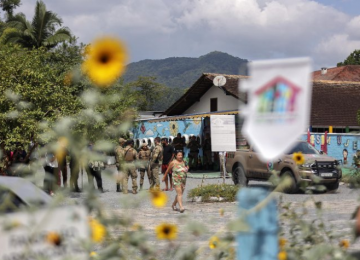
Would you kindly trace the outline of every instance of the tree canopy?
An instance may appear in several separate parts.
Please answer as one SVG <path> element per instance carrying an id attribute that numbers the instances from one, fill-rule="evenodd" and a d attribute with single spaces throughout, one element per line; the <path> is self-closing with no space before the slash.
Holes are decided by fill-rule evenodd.
<path id="1" fill-rule="evenodd" d="M 164 95 L 164 92 L 168 89 L 163 85 L 157 82 L 156 81 L 156 77 L 152 77 L 150 76 L 146 77 L 140 76 L 137 80 L 129 83 L 126 85 L 128 86 L 134 90 L 137 96 L 137 108 L 140 110 L 144 111 L 148 110 L 152 110 L 156 103 L 161 101 Z"/>
<path id="2" fill-rule="evenodd" d="M 21 13 L 8 17 L 6 24 L 6 28 L 3 33 L 3 43 L 15 43 L 29 49 L 44 47 L 48 49 L 53 48 L 62 42 L 70 41 L 72 36 L 69 28 L 61 26 L 63 22 L 61 18 L 55 13 L 46 9 L 46 5 L 41 1 L 37 1 L 33 18 L 31 22 L 27 20 L 25 15 Z"/>
<path id="3" fill-rule="evenodd" d="M 339 62 L 337 65 L 337 67 L 349 65 L 360 65 L 360 50 L 354 50 L 343 62 Z"/>
<path id="4" fill-rule="evenodd" d="M 28 141 L 39 132 L 38 124 L 45 120 L 53 121 L 60 117 L 75 113 L 80 110 L 80 104 L 74 96 L 80 92 L 81 84 L 66 86 L 64 80 L 67 74 L 78 61 L 75 59 L 67 58 L 58 53 L 48 52 L 42 48 L 31 51 L 15 46 L 0 45 L 0 119 L 1 123 L 0 134 L 0 140 L 4 140 L 8 145 L 14 142 L 21 142 Z"/>
<path id="5" fill-rule="evenodd" d="M 20 6 L 21 4 L 21 0 L 0 0 L 0 8 L 6 13 L 8 17 L 11 17 L 15 8 Z"/>

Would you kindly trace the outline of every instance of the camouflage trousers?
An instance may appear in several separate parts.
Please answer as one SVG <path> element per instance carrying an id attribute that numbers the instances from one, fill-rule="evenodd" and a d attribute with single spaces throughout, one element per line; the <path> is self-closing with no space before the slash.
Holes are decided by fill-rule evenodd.
<path id="1" fill-rule="evenodd" d="M 125 176 L 124 172 L 123 167 L 121 167 L 117 165 L 116 164 L 117 169 L 116 184 L 119 184 L 120 185 L 120 189 L 124 188 L 123 187 L 123 183 L 124 183 Z"/>
<path id="2" fill-rule="evenodd" d="M 144 181 L 145 177 L 145 172 L 146 172 L 148 177 L 149 183 L 151 183 L 149 174 L 148 169 L 145 169 L 141 168 L 140 170 L 139 168 L 140 174 L 140 186 L 143 186 Z"/>
<path id="3" fill-rule="evenodd" d="M 156 190 L 160 190 L 160 181 L 159 177 L 160 165 L 157 163 L 151 163 L 150 170 L 149 174 L 148 172 L 149 177 L 150 187 L 151 190 L 155 188 Z"/>
<path id="4" fill-rule="evenodd" d="M 189 166 L 192 168 L 196 168 L 198 165 L 198 153 L 190 152 L 189 157 Z"/>
<path id="5" fill-rule="evenodd" d="M 132 182 L 132 189 L 133 191 L 137 191 L 138 186 L 137 185 L 137 173 L 135 165 L 133 162 L 126 162 L 124 165 L 124 172 L 123 189 L 123 193 L 128 193 L 128 181 L 130 176 L 131 176 Z"/>

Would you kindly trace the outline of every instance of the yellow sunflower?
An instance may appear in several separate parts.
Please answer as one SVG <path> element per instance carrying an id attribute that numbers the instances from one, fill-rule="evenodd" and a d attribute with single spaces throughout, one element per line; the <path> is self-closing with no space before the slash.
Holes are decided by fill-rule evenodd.
<path id="1" fill-rule="evenodd" d="M 224 211 L 225 213 L 224 209 L 221 209 L 219 210 L 220 216 L 224 216 Z"/>
<path id="2" fill-rule="evenodd" d="M 209 246 L 211 249 L 215 249 L 218 245 L 220 241 L 218 237 L 216 236 L 212 236 L 209 241 Z"/>
<path id="3" fill-rule="evenodd" d="M 293 153 L 293 156 L 292 157 L 296 164 L 301 165 L 305 163 L 305 158 L 301 152 L 297 152 L 299 153 Z"/>
<path id="4" fill-rule="evenodd" d="M 287 241 L 286 239 L 282 238 L 280 238 L 279 241 L 279 247 L 282 248 L 284 247 Z"/>
<path id="5" fill-rule="evenodd" d="M 138 231 L 142 229 L 142 226 L 140 224 L 136 223 L 135 222 L 131 228 L 132 231 Z"/>
<path id="6" fill-rule="evenodd" d="M 71 73 L 67 73 L 64 78 L 64 83 L 66 86 L 70 86 L 73 80 L 73 74 Z"/>
<path id="7" fill-rule="evenodd" d="M 278 260 L 286 260 L 287 259 L 287 255 L 286 251 L 280 251 L 278 254 Z"/>
<path id="8" fill-rule="evenodd" d="M 90 257 L 96 257 L 97 255 L 97 253 L 93 251 L 90 253 Z"/>
<path id="9" fill-rule="evenodd" d="M 153 190 L 150 192 L 152 200 L 152 204 L 156 207 L 160 208 L 165 206 L 167 202 L 168 199 L 166 193 L 165 193 L 161 191 Z"/>
<path id="10" fill-rule="evenodd" d="M 348 249 L 350 245 L 350 244 L 349 240 L 341 240 L 339 244 L 339 246 L 345 248 L 343 249 Z"/>
<path id="11" fill-rule="evenodd" d="M 63 160 L 66 155 L 66 149 L 68 146 L 69 141 L 68 140 L 66 137 L 61 137 L 58 139 L 57 148 L 55 154 L 56 158 L 61 161 L 62 160 Z"/>
<path id="12" fill-rule="evenodd" d="M 96 219 L 90 218 L 89 222 L 91 231 L 91 237 L 94 242 L 102 242 L 106 234 L 106 229 L 104 225 L 103 225 L 98 221 Z"/>
<path id="13" fill-rule="evenodd" d="M 46 241 L 51 244 L 56 246 L 60 246 L 62 241 L 61 237 L 58 233 L 54 232 L 49 232 L 46 237 Z"/>
<path id="14" fill-rule="evenodd" d="M 195 125 L 199 125 L 201 122 L 201 118 L 195 118 L 194 117 L 193 122 Z"/>
<path id="15" fill-rule="evenodd" d="M 86 58 L 82 65 L 82 69 L 85 74 L 87 74 L 91 81 L 97 85 L 103 87 L 107 87 L 113 83 L 124 73 L 128 56 L 126 48 L 124 43 L 118 39 L 110 37 L 106 37 L 97 40 L 92 44 L 85 49 Z"/>
<path id="16" fill-rule="evenodd" d="M 177 227 L 176 225 L 168 223 L 163 223 L 159 225 L 156 228 L 155 232 L 158 239 L 162 239 L 173 240 L 177 238 L 177 231 L 178 233 Z"/>
<path id="17" fill-rule="evenodd" d="M 169 124 L 169 130 L 171 135 L 175 137 L 177 136 L 178 132 L 178 123 L 175 121 L 170 121 Z"/>

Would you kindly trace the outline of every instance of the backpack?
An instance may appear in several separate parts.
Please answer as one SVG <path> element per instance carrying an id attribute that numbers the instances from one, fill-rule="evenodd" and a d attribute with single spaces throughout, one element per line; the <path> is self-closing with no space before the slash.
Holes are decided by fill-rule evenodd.
<path id="1" fill-rule="evenodd" d="M 89 163 L 89 167 L 95 171 L 100 171 L 104 169 L 105 169 L 105 165 L 104 162 L 100 161 L 93 161 Z"/>
<path id="2" fill-rule="evenodd" d="M 130 162 L 134 160 L 133 148 L 132 150 L 132 148 L 128 148 L 125 153 L 124 157 L 125 161 Z"/>

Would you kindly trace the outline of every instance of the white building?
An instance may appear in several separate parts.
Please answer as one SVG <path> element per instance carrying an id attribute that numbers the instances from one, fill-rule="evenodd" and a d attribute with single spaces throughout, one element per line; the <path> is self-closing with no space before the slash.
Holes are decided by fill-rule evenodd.
<path id="1" fill-rule="evenodd" d="M 238 92 L 238 84 L 239 80 L 249 78 L 245 76 L 233 75 L 223 75 L 226 79 L 226 83 L 221 89 L 213 85 L 213 79 L 220 74 L 208 73 L 204 73 L 189 89 L 183 96 L 164 112 L 164 115 L 169 116 L 199 114 L 217 112 L 228 112 L 233 111 L 237 113 L 241 102 L 246 102 L 246 94 Z"/>

